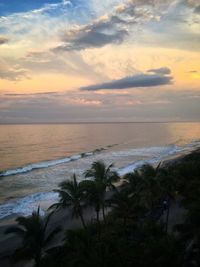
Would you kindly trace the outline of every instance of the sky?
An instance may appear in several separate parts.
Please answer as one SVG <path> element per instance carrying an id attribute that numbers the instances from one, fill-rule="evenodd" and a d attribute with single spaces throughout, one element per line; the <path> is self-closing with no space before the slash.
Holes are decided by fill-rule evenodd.
<path id="1" fill-rule="evenodd" d="M 0 123 L 38 123 L 89 122 L 186 121 L 200 121 L 200 0 L 194 0 L 78 0 L 0 0 Z"/>

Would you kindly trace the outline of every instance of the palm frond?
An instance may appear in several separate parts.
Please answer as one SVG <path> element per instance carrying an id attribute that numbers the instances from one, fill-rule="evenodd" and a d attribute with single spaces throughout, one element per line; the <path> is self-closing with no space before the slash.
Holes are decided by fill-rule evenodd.
<path id="1" fill-rule="evenodd" d="M 45 246 L 50 243 L 55 236 L 55 235 L 59 233 L 62 229 L 59 225 L 58 227 L 57 227 L 52 231 L 51 231 L 50 235 L 49 233 L 44 242 L 44 246 Z"/>
<path id="2" fill-rule="evenodd" d="M 16 234 L 21 237 L 23 237 L 25 234 L 25 230 L 17 226 L 12 226 L 8 228 L 7 228 L 4 233 L 7 234 Z"/>
<path id="3" fill-rule="evenodd" d="M 44 227 L 43 229 L 44 233 L 45 233 L 50 220 L 52 215 L 53 215 L 53 212 L 52 212 L 48 214 L 45 220 Z"/>
<path id="4" fill-rule="evenodd" d="M 91 169 L 89 169 L 85 171 L 84 174 L 85 178 L 89 178 L 94 177 L 94 171 Z"/>
<path id="5" fill-rule="evenodd" d="M 114 165 L 112 162 L 106 169 L 105 174 L 107 175 L 111 170 L 110 169 L 115 166 Z"/>
<path id="6" fill-rule="evenodd" d="M 31 225 L 31 221 L 28 219 L 31 217 L 26 217 L 28 218 L 21 216 L 20 216 L 16 218 L 16 220 L 18 223 L 20 225 L 26 229 L 28 229 Z"/>
<path id="7" fill-rule="evenodd" d="M 59 203 L 55 203 L 51 205 L 48 209 L 49 210 L 56 210 L 60 208 L 61 206 L 62 208 L 62 203 L 58 202 Z"/>
<path id="8" fill-rule="evenodd" d="M 157 172 L 158 172 L 162 164 L 162 160 L 161 163 L 160 161 L 155 170 Z"/>

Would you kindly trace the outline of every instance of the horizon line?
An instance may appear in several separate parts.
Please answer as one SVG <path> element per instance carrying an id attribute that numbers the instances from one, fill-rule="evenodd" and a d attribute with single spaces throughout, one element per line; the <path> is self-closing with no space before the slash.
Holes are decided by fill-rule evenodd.
<path id="1" fill-rule="evenodd" d="M 107 121 L 109 122 L 104 121 L 100 122 L 96 121 L 91 121 L 78 122 L 80 121 L 74 122 L 71 121 L 67 122 L 15 122 L 11 122 L 6 123 L 6 122 L 1 123 L 0 121 L 0 125 L 42 125 L 42 124 L 47 125 L 51 125 L 68 124 L 126 124 L 143 123 L 200 123 L 200 121 Z"/>

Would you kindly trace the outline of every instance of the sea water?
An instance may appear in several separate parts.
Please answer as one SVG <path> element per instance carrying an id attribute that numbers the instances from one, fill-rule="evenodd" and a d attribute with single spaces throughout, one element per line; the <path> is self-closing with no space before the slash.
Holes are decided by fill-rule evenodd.
<path id="1" fill-rule="evenodd" d="M 145 163 L 155 164 L 166 159 L 166 158 L 188 152 L 200 147 L 200 123 L 96 123 L 86 124 L 55 124 L 11 125 L 0 125 L 0 219 L 16 214 L 29 215 L 39 204 L 44 211 L 49 205 L 58 200 L 58 195 L 52 190 L 57 188 L 59 183 L 64 180 L 69 179 L 75 172 L 79 180 L 84 179 L 84 171 L 89 168 L 93 161 L 101 160 L 108 164 L 114 163 L 114 168 L 122 175 L 133 170 Z"/>

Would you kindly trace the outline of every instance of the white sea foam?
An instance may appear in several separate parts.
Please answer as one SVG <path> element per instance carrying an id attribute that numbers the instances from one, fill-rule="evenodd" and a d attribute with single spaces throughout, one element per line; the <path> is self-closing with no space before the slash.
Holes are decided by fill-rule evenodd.
<path id="1" fill-rule="evenodd" d="M 54 192 L 43 192 L 45 193 L 40 193 L 32 194 L 28 196 L 21 198 L 15 201 L 10 202 L 0 205 L 0 219 L 1 219 L 10 215 L 18 214 L 26 216 L 30 216 L 35 209 L 36 211 L 39 205 L 41 210 L 42 215 L 44 212 L 48 207 L 51 203 L 55 203 L 58 199 L 58 194 Z"/>
<path id="2" fill-rule="evenodd" d="M 113 157 L 131 156 L 142 156 L 144 157 L 160 155 L 170 155 L 170 154 L 175 152 L 179 150 L 179 148 L 175 145 L 174 144 L 172 145 L 160 147 L 149 147 L 139 148 L 131 149 L 115 152 L 112 153 Z"/>
<path id="3" fill-rule="evenodd" d="M 23 167 L 22 167 L 15 169 L 8 170 L 0 174 L 0 176 L 6 176 L 15 175 L 21 173 L 25 173 L 31 171 L 35 169 L 38 169 L 45 168 L 53 166 L 71 161 L 71 158 L 70 158 L 66 157 L 68 158 L 58 159 L 59 160 L 46 161 L 38 163 L 30 164 Z"/>
<path id="4" fill-rule="evenodd" d="M 71 161 L 78 160 L 84 157 L 92 156 L 95 153 L 91 152 L 85 152 L 87 153 L 73 155 L 70 157 L 63 158 L 61 159 L 46 161 L 41 162 L 37 163 L 30 164 L 25 166 L 14 169 L 3 171 L 5 172 L 0 173 L 0 177 L 2 177 L 19 174 L 29 172 L 33 170 L 38 169 L 46 168 L 61 164 L 70 162 Z"/>
<path id="5" fill-rule="evenodd" d="M 120 158 L 132 156 L 143 158 L 143 159 L 134 161 L 123 167 L 118 170 L 118 172 L 121 176 L 133 171 L 144 164 L 147 163 L 151 164 L 158 163 L 163 160 L 172 155 L 175 155 L 185 151 L 191 151 L 195 149 L 200 146 L 200 141 L 198 140 L 182 146 L 171 145 L 165 146 L 161 146 L 131 149 L 127 149 L 122 151 L 112 152 L 105 152 L 103 158 L 106 162 L 108 158 L 114 162 L 115 162 L 115 159 Z M 31 215 L 32 211 L 37 209 L 38 205 L 42 206 L 41 207 L 42 211 L 45 211 L 48 207 L 50 205 L 58 200 L 58 194 L 51 191 L 52 192 L 35 193 L 22 198 L 20 198 L 15 201 L 8 202 L 4 204 L 0 205 L 0 219 L 8 216 L 14 214 Z M 83 157 L 92 156 L 96 157 L 94 152 L 88 152 L 83 155 L 75 155 L 70 158 L 38 163 L 39 164 L 32 164 L 25 167 L 14 170 L 7 171 L 4 175 L 11 175 L 24 172 L 30 171 L 37 168 L 45 168 L 74 160 L 78 160 Z M 85 163 L 89 163 L 93 159 L 88 160 L 85 158 Z"/>
<path id="6" fill-rule="evenodd" d="M 81 158 L 82 158 L 82 156 L 78 154 L 79 155 L 74 155 L 69 158 L 72 160 L 77 160 Z"/>
<path id="7" fill-rule="evenodd" d="M 86 156 L 91 156 L 95 153 L 91 152 L 87 152 L 83 154 Z"/>
<path id="8" fill-rule="evenodd" d="M 158 163 L 170 156 L 178 154 L 185 151 L 190 151 L 194 150 L 198 147 L 200 146 L 200 141 L 195 141 L 193 142 L 185 145 L 181 147 L 179 147 L 175 145 L 171 145 L 164 147 L 153 147 L 137 149 L 129 149 L 131 150 L 124 152 L 126 151 L 120 152 L 122 157 L 122 155 L 141 156 L 150 156 L 150 158 L 144 160 L 140 160 L 126 166 L 120 169 L 118 172 L 121 176 L 127 174 L 125 173 L 131 172 L 145 164 L 151 164 Z"/>
<path id="9" fill-rule="evenodd" d="M 29 172 L 33 170 L 38 169 L 46 168 L 65 163 L 72 161 L 81 159 L 83 157 L 87 157 L 92 156 L 95 154 L 94 152 L 85 152 L 85 153 L 73 155 L 69 157 L 64 158 L 55 160 L 45 161 L 37 163 L 30 164 L 25 166 L 14 169 L 7 170 L 1 173 L 0 172 L 0 177 L 2 177 L 19 174 Z M 169 155 L 179 151 L 179 148 L 175 145 L 168 145 L 170 146 L 162 147 L 152 147 L 140 148 L 124 150 L 122 151 L 112 152 L 111 156 L 114 158 L 125 156 L 153 156 L 159 154 L 163 154 L 163 155 L 167 154 Z M 188 144 L 188 146 L 192 147 L 199 142 L 194 142 L 190 144 Z M 104 150 L 102 149 L 100 149 L 95 151 L 99 153 Z"/>

